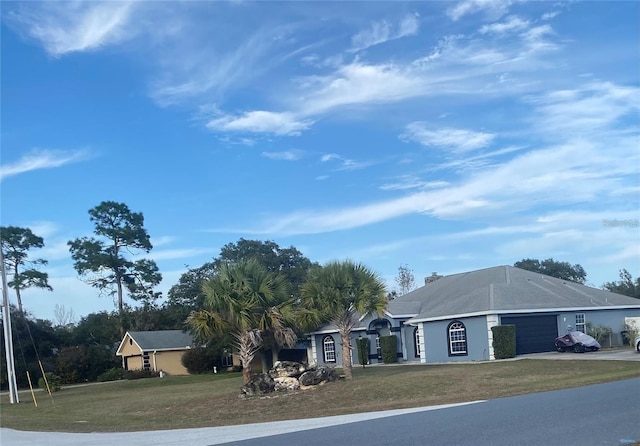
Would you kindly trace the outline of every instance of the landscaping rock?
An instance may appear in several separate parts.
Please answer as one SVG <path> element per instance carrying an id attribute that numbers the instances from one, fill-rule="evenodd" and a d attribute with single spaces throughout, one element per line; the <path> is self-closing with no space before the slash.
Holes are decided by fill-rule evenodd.
<path id="1" fill-rule="evenodd" d="M 275 391 L 294 391 L 300 389 L 300 383 L 298 379 L 294 377 L 274 377 L 275 387 Z"/>
<path id="2" fill-rule="evenodd" d="M 306 371 L 308 370 L 305 365 L 297 362 L 289 361 L 276 361 L 272 369 L 268 373 L 272 378 L 287 377 L 298 377 Z"/>
<path id="3" fill-rule="evenodd" d="M 241 395 L 246 397 L 253 396 L 265 395 L 270 393 L 274 391 L 275 387 L 275 383 L 273 379 L 267 374 L 257 374 L 252 376 L 251 380 L 246 384 L 242 386 L 241 391 Z"/>
<path id="4" fill-rule="evenodd" d="M 335 369 L 329 367 L 323 366 L 318 366 L 317 368 L 309 370 L 301 375 L 298 379 L 302 386 L 310 386 L 317 385 L 321 383 L 326 382 L 336 381 L 339 377 Z"/>

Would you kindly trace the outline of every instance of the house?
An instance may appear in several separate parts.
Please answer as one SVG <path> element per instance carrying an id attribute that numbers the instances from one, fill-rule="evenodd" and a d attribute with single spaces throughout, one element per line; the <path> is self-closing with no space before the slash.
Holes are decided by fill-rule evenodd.
<path id="1" fill-rule="evenodd" d="M 192 336 L 180 330 L 163 330 L 159 331 L 130 331 L 125 334 L 115 354 L 122 357 L 122 365 L 125 370 L 150 370 L 158 372 L 162 371 L 170 375 L 185 375 L 189 373 L 182 364 L 181 360 L 185 351 L 191 348 L 194 344 Z"/>
<path id="2" fill-rule="evenodd" d="M 382 362 L 379 344 L 379 336 L 394 335 L 398 338 L 397 360 L 427 363 L 491 360 L 495 359 L 492 343 L 492 326 L 511 324 L 516 326 L 516 355 L 554 350 L 554 339 L 570 330 L 586 331 L 588 324 L 607 326 L 612 329 L 612 335 L 606 346 L 622 345 L 624 341 L 620 332 L 624 330 L 625 318 L 640 318 L 640 300 L 510 266 L 498 266 L 438 278 L 411 292 L 390 301 L 382 317 L 370 316 L 360 319 L 351 336 L 352 362 L 356 362 L 355 338 L 366 337 L 370 340 L 369 363 Z M 341 365 L 341 340 L 335 325 L 328 324 L 309 334 L 308 360 L 317 364 Z"/>

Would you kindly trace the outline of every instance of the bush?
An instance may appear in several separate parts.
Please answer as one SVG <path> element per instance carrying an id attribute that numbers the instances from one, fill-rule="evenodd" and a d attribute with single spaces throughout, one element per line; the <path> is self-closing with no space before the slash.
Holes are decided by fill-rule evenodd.
<path id="1" fill-rule="evenodd" d="M 113 352 L 105 346 L 95 345 L 78 345 L 80 346 L 65 347 L 59 350 L 56 360 L 55 372 L 62 378 L 62 382 L 67 384 L 91 381 L 95 381 L 99 375 L 103 372 L 119 365 L 119 362 Z"/>
<path id="2" fill-rule="evenodd" d="M 609 337 L 613 332 L 612 328 L 601 324 L 594 326 L 592 323 L 588 322 L 586 324 L 586 330 L 587 334 L 595 339 L 602 345 L 604 345 L 605 341 L 609 340 Z"/>
<path id="3" fill-rule="evenodd" d="M 59 391 L 61 389 L 61 385 L 62 381 L 61 377 L 48 371 L 45 375 L 51 392 Z M 47 390 L 47 386 L 42 376 L 38 380 L 38 387 L 42 389 Z"/>
<path id="4" fill-rule="evenodd" d="M 366 364 L 368 364 L 369 358 L 369 338 L 357 338 L 356 340 L 357 352 L 359 364 L 365 368 Z"/>
<path id="5" fill-rule="evenodd" d="M 207 346 L 205 347 L 198 347 L 192 348 L 184 352 L 181 361 L 183 366 L 192 374 L 212 373 L 214 366 L 220 368 L 221 366 L 221 348 L 217 346 Z"/>
<path id="6" fill-rule="evenodd" d="M 114 367 L 100 374 L 97 378 L 97 382 L 103 382 L 120 380 L 124 379 L 124 369 L 118 367 Z"/>
<path id="7" fill-rule="evenodd" d="M 128 370 L 124 372 L 124 378 L 128 380 L 142 379 L 145 378 L 159 377 L 159 372 L 151 370 Z"/>
<path id="8" fill-rule="evenodd" d="M 516 357 L 516 330 L 515 325 L 499 325 L 491 328 L 493 335 L 493 340 L 492 344 L 494 351 L 494 355 L 495 359 L 504 359 Z"/>
<path id="9" fill-rule="evenodd" d="M 623 339 L 623 344 L 626 340 L 627 343 L 635 348 L 633 344 L 634 341 L 637 336 L 640 335 L 640 329 L 635 324 L 631 323 L 625 323 L 624 328 L 622 334 L 625 339 Z"/>
<path id="10" fill-rule="evenodd" d="M 381 356 L 384 364 L 397 363 L 397 338 L 394 334 L 389 336 L 381 336 L 380 339 Z"/>

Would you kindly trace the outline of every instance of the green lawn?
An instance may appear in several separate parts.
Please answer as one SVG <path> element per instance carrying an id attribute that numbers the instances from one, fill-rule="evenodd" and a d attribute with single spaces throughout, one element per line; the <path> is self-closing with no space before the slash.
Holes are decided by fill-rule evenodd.
<path id="1" fill-rule="evenodd" d="M 513 361 L 499 361 L 473 364 L 421 365 L 401 365 L 354 368 L 354 380 L 329 383 L 309 390 L 261 398 L 239 399 L 240 374 L 226 374 L 157 378 L 107 383 L 67 388 L 53 394 L 53 398 L 42 392 L 36 393 L 39 405 L 36 409 L 28 393 L 21 393 L 21 404 L 9 404 L 7 395 L 2 396 L 0 410 L 1 426 L 20 430 L 89 432 L 129 431 L 205 427 L 305 418 L 488 399 L 618 380 L 640 376 L 638 362 L 583 360 L 547 360 L 524 359 Z"/>

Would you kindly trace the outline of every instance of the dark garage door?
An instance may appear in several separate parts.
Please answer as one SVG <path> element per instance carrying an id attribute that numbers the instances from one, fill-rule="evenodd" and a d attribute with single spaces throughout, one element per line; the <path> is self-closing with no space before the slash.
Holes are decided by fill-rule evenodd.
<path id="1" fill-rule="evenodd" d="M 542 316 L 519 316 L 501 317 L 501 325 L 511 324 L 516 326 L 516 355 L 532 353 L 546 352 L 555 350 L 554 345 L 554 340 L 558 336 L 556 315 L 546 315 Z"/>

